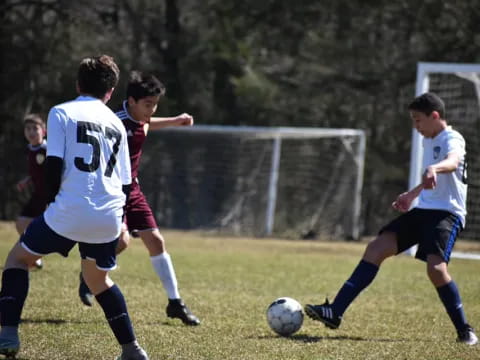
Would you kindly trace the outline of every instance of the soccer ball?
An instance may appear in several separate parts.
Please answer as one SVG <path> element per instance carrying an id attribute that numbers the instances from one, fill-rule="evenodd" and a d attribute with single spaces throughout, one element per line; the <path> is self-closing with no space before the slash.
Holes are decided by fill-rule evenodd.
<path id="1" fill-rule="evenodd" d="M 278 334 L 282 336 L 288 336 L 294 334 L 302 327 L 304 315 L 300 303 L 293 299 L 288 297 L 281 297 L 272 302 L 267 309 L 267 321 L 271 329 Z"/>

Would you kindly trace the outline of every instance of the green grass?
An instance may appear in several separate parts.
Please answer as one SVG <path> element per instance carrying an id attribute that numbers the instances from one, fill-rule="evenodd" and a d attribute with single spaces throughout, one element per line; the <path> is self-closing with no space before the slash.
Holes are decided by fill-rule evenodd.
<path id="1" fill-rule="evenodd" d="M 276 298 L 282 296 L 293 297 L 303 304 L 323 302 L 325 295 L 333 297 L 356 265 L 364 249 L 365 243 L 287 241 L 283 240 L 231 238 L 203 234 L 164 231 L 169 251 L 174 261 L 181 293 L 187 304 L 202 319 L 202 325 L 195 328 L 184 327 L 179 321 L 167 319 L 165 315 L 166 295 L 151 267 L 146 251 L 136 238 L 129 249 L 119 257 L 119 268 L 111 275 L 125 294 L 138 339 L 148 352 L 152 360 L 161 359 L 296 359 L 336 360 L 395 359 L 480 359 L 480 347 L 470 348 L 455 342 L 456 334 L 432 286 L 426 277 L 424 264 L 404 256 L 387 261 L 374 282 L 352 305 L 345 315 L 341 329 L 331 330 L 307 318 L 299 332 L 288 338 L 277 337 L 268 327 L 265 316 L 267 306 Z M 79 253 L 75 248 L 67 259 L 54 254 L 45 259 L 45 269 L 31 273 L 30 293 L 24 309 L 20 331 L 22 346 L 18 358 L 23 360 L 60 359 L 113 359 L 120 351 L 97 303 L 92 309 L 84 307 L 77 297 Z M 480 327 L 480 283 L 478 279 L 479 261 L 453 259 L 450 270 L 460 288 L 469 322 Z M 0 262 L 4 260 L 17 237 L 12 223 L 0 223 Z"/>

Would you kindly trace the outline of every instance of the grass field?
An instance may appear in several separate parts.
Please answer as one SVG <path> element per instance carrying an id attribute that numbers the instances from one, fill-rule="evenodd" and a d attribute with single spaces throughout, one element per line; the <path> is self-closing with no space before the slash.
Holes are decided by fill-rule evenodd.
<path id="1" fill-rule="evenodd" d="M 323 325 L 306 318 L 299 332 L 288 338 L 277 337 L 266 324 L 265 311 L 270 302 L 280 296 L 293 297 L 303 304 L 323 302 L 326 295 L 333 297 L 356 265 L 365 245 L 360 243 L 295 241 L 264 239 L 230 238 L 196 233 L 164 231 L 169 251 L 174 261 L 182 295 L 188 305 L 202 319 L 202 325 L 195 328 L 184 327 L 179 321 L 167 319 L 165 315 L 166 295 L 152 269 L 146 251 L 138 240 L 118 259 L 119 267 L 111 276 L 125 294 L 138 339 L 148 352 L 152 360 L 163 359 L 314 359 L 318 360 L 413 359 L 480 359 L 480 346 L 468 347 L 455 342 L 456 334 L 433 288 L 426 277 L 424 264 L 405 256 L 400 256 L 385 263 L 375 281 L 353 304 L 345 315 L 341 328 L 337 330 L 326 329 Z M 113 359 L 120 351 L 97 303 L 93 308 L 84 307 L 77 297 L 77 283 L 79 268 L 78 252 L 75 248 L 67 259 L 54 254 L 45 259 L 45 269 L 31 273 L 30 293 L 23 312 L 20 333 L 22 344 L 18 360 Z M 469 323 L 480 328 L 480 286 L 478 261 L 453 259 L 450 270 L 460 288 Z M 0 262 L 4 262 L 5 256 L 17 237 L 12 223 L 0 223 Z M 480 243 L 459 243 L 459 249 L 480 250 Z"/>

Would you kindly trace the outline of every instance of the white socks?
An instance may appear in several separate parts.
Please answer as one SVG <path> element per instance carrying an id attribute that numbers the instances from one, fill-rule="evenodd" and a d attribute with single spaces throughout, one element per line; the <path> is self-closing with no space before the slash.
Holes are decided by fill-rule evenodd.
<path id="1" fill-rule="evenodd" d="M 167 293 L 168 299 L 180 299 L 180 295 L 178 289 L 177 281 L 170 255 L 166 252 L 160 254 L 150 258 L 153 266 L 163 285 Z"/>

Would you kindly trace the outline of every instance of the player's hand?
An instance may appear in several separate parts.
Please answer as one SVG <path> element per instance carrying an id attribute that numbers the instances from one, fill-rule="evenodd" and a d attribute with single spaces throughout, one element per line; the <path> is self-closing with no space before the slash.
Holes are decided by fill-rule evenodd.
<path id="1" fill-rule="evenodd" d="M 22 192 L 27 188 L 30 182 L 30 178 L 28 176 L 17 183 L 16 186 L 17 191 Z"/>
<path id="2" fill-rule="evenodd" d="M 176 122 L 178 126 L 192 126 L 194 122 L 192 116 L 186 113 L 185 113 L 178 115 L 176 118 Z"/>
<path id="3" fill-rule="evenodd" d="M 409 209 L 413 200 L 413 198 L 411 197 L 409 192 L 406 192 L 399 195 L 396 200 L 392 203 L 392 207 L 396 210 L 402 212 L 407 212 Z"/>
<path id="4" fill-rule="evenodd" d="M 422 176 L 422 183 L 424 188 L 427 189 L 433 189 L 436 187 L 437 181 L 437 174 L 434 168 L 430 166 L 425 170 L 425 171 Z"/>

